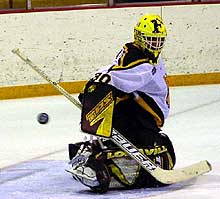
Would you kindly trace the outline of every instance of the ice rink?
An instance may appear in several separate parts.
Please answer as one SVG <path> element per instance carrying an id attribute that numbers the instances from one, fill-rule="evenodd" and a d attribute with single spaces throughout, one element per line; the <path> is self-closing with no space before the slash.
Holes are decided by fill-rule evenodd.
<path id="1" fill-rule="evenodd" d="M 90 199 L 94 198 L 99 199 L 130 199 L 141 198 L 164 199 L 219 199 L 220 191 L 220 85 L 207 85 L 205 86 L 171 87 L 171 110 L 170 115 L 165 124 L 163 131 L 168 134 L 174 145 L 176 151 L 177 161 L 176 168 L 182 167 L 206 159 L 212 164 L 213 170 L 209 173 L 192 180 L 162 188 L 156 189 L 122 190 L 110 191 L 103 195 L 91 193 L 88 188 L 81 185 L 73 180 L 70 174 L 64 170 L 69 167 L 68 162 L 68 144 L 83 140 L 87 135 L 79 131 L 80 112 L 76 107 L 63 96 L 58 96 L 0 101 L 0 199 Z M 37 122 L 37 116 L 39 112 L 44 112 L 48 113 L 50 118 L 49 123 L 42 125 Z"/>

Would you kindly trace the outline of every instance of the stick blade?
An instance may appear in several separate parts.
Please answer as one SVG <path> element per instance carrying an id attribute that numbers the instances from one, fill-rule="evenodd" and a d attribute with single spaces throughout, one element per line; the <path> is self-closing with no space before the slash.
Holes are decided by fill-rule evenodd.
<path id="1" fill-rule="evenodd" d="M 165 184 L 172 184 L 191 179 L 199 176 L 203 174 L 207 173 L 212 170 L 211 164 L 206 160 L 204 160 L 186 167 L 172 170 L 164 170 L 158 167 L 152 174 L 154 176 L 160 181 Z"/>

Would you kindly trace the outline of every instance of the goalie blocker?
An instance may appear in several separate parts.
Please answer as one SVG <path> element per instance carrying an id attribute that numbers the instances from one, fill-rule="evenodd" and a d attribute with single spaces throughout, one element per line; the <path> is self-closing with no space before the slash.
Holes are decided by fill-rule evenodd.
<path id="1" fill-rule="evenodd" d="M 171 142 L 167 135 L 160 133 L 160 131 L 151 115 L 146 113 L 133 99 L 133 95 L 128 94 L 120 91 L 110 85 L 89 81 L 86 86 L 83 94 L 80 94 L 79 98 L 82 103 L 81 128 L 84 132 L 97 136 L 102 137 L 102 144 L 97 140 L 81 142 L 69 145 L 69 156 L 71 161 L 72 167 L 69 171 L 73 176 L 74 179 L 79 181 L 90 188 L 94 191 L 102 193 L 107 191 L 110 188 L 129 188 L 154 187 L 165 186 L 165 184 L 159 182 L 147 172 L 134 160 L 112 142 L 111 140 L 105 139 L 111 137 L 112 131 L 113 128 L 117 130 L 140 149 L 141 152 L 146 155 L 156 164 L 162 168 L 168 170 L 172 169 L 175 164 L 175 153 Z"/>

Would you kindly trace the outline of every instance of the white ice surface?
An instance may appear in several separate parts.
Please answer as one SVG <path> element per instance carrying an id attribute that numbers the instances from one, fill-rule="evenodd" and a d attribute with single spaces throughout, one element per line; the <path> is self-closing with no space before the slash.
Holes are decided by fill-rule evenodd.
<path id="1" fill-rule="evenodd" d="M 219 199 L 220 195 L 220 90 L 220 85 L 211 85 L 209 86 L 203 86 L 181 87 L 171 88 L 171 113 L 163 129 L 169 136 L 173 142 L 176 151 L 177 161 L 176 168 L 185 166 L 206 159 L 212 164 L 213 170 L 209 173 L 192 180 L 162 188 L 156 189 L 123 190 L 110 191 L 103 195 L 95 194 L 89 191 L 89 189 L 72 180 L 70 174 L 66 173 L 65 169 L 69 167 L 68 162 L 68 153 L 67 148 L 68 144 L 83 140 L 87 135 L 79 131 L 80 111 L 64 97 L 60 96 L 13 100 L 0 100 L 0 199 L 83 199 L 91 198 L 104 199 L 150 198 L 157 199 Z M 50 120 L 48 124 L 44 125 L 39 124 L 36 119 L 38 113 L 45 112 L 49 114 Z"/>

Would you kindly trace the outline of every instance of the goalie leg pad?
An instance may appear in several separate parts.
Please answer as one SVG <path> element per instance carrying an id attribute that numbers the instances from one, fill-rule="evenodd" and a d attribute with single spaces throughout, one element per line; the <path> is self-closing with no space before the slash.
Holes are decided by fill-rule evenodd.
<path id="1" fill-rule="evenodd" d="M 107 164 L 111 173 L 112 179 L 110 188 L 114 188 L 121 187 L 123 186 L 130 189 L 132 188 L 153 187 L 158 187 L 166 185 L 159 182 L 141 167 L 138 163 L 128 156 L 125 152 L 119 149 L 117 150 L 111 150 L 107 151 Z M 141 148 L 140 151 L 144 154 L 148 156 L 153 162 L 162 168 L 167 170 L 171 170 L 174 166 L 174 161 L 168 150 L 168 147 L 164 145 L 156 145 L 152 147 Z M 113 182 L 115 181 L 119 182 L 117 183 Z M 120 184 L 120 186 L 117 185 Z"/>
<path id="2" fill-rule="evenodd" d="M 95 153 L 97 156 L 97 150 L 90 150 L 93 148 L 97 148 L 96 144 L 90 144 L 89 142 L 85 142 L 83 143 L 71 144 L 69 145 L 69 149 L 70 157 L 74 156 L 73 157 L 70 162 L 72 165 L 72 169 L 68 170 L 72 175 L 74 179 L 80 182 L 84 185 L 89 187 L 90 188 L 95 192 L 102 193 L 106 192 L 108 190 L 111 178 L 107 167 L 104 163 L 102 158 L 96 158 Z M 79 150 L 76 152 L 77 148 Z"/>
<path id="3" fill-rule="evenodd" d="M 158 187 L 166 185 L 161 183 L 160 183 L 141 167 L 136 161 L 131 158 L 111 141 L 109 140 L 104 141 L 103 145 L 107 148 L 102 150 L 97 140 L 93 140 L 93 143 L 87 142 L 83 142 L 75 144 L 69 145 L 71 157 L 74 156 L 71 161 L 72 165 L 71 173 L 73 174 L 74 179 L 78 180 L 83 184 L 89 187 L 96 192 L 102 193 L 106 192 L 110 188 L 126 188 L 130 189 L 134 188 L 151 187 Z M 156 144 L 150 147 L 140 148 L 141 152 L 146 155 L 154 162 L 159 166 L 164 169 L 169 170 L 173 169 L 175 162 L 175 155 L 172 144 L 168 137 L 164 134 L 161 134 L 160 144 Z M 78 149 L 78 152 L 75 151 Z"/>
<path id="4" fill-rule="evenodd" d="M 110 180 L 111 178 L 108 169 L 105 164 L 102 163 L 97 161 L 98 160 L 93 160 L 89 159 L 85 165 L 80 165 L 72 169 L 72 174 L 74 179 L 80 182 L 86 186 L 87 186 L 95 192 L 102 193 L 106 192 L 109 188 Z"/>
<path id="5" fill-rule="evenodd" d="M 111 178 L 109 172 L 108 167 L 102 162 L 96 159 L 92 158 L 90 158 L 86 165 L 88 167 L 89 167 L 95 171 L 97 180 L 99 183 L 99 185 L 95 186 L 91 186 L 90 188 L 95 192 L 102 193 L 106 192 L 109 188 Z"/>

